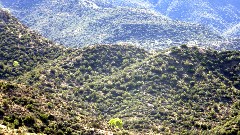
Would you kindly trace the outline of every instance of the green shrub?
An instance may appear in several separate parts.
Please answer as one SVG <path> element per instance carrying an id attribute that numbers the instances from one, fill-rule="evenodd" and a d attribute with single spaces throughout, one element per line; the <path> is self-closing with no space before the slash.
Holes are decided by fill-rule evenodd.
<path id="1" fill-rule="evenodd" d="M 48 121 L 49 115 L 45 114 L 39 114 L 40 118 L 42 122 L 47 123 Z"/>
<path id="2" fill-rule="evenodd" d="M 53 134 L 54 132 L 55 131 L 51 128 L 48 127 L 44 128 L 44 133 L 47 134 Z"/>
<path id="3" fill-rule="evenodd" d="M 14 67 L 18 67 L 20 65 L 18 61 L 14 61 L 13 64 Z"/>
<path id="4" fill-rule="evenodd" d="M 187 49 L 189 47 L 185 44 L 184 44 L 180 46 L 182 49 Z"/>
<path id="5" fill-rule="evenodd" d="M 60 128 L 57 132 L 57 135 L 64 135 L 64 133 Z"/>
<path id="6" fill-rule="evenodd" d="M 4 111 L 1 107 L 0 109 L 0 117 L 1 119 L 4 115 Z"/>
<path id="7" fill-rule="evenodd" d="M 15 119 L 13 125 L 14 123 L 14 128 L 18 128 L 20 125 L 20 123 L 18 119 Z"/>
<path id="8" fill-rule="evenodd" d="M 49 109 L 52 109 L 53 108 L 53 104 L 50 102 L 48 102 L 47 105 Z"/>
<path id="9" fill-rule="evenodd" d="M 123 123 L 121 119 L 117 118 L 112 118 L 112 120 L 111 118 L 109 122 L 108 122 L 110 126 L 117 128 L 122 128 L 123 127 Z"/>
<path id="10" fill-rule="evenodd" d="M 29 110 L 32 111 L 33 109 L 33 105 L 31 104 L 29 104 L 25 107 Z"/>
<path id="11" fill-rule="evenodd" d="M 13 123 L 15 119 L 15 116 L 13 115 L 9 116 L 4 116 L 3 121 L 4 121 L 8 122 Z"/>
<path id="12" fill-rule="evenodd" d="M 35 121 L 34 117 L 30 116 L 26 116 L 23 121 L 25 125 L 30 127 L 34 125 L 33 124 L 35 123 Z"/>

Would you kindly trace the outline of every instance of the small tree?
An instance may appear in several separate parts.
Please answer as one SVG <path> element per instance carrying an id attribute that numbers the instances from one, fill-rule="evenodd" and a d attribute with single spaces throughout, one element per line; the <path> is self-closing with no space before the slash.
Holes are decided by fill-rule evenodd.
<path id="1" fill-rule="evenodd" d="M 13 64 L 14 67 L 18 67 L 20 65 L 18 61 L 14 61 Z"/>
<path id="2" fill-rule="evenodd" d="M 118 128 L 122 128 L 123 127 L 123 123 L 121 119 L 117 118 L 113 118 L 108 122 L 110 126 Z"/>

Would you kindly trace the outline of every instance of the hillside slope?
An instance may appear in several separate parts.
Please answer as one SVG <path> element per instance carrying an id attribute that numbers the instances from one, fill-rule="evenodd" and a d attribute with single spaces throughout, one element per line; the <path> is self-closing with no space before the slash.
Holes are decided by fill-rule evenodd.
<path id="1" fill-rule="evenodd" d="M 30 30 L 17 21 L 17 19 L 12 16 L 6 11 L 0 10 L 0 33 L 0 100 L 0 123 L 11 129 L 7 129 L 3 126 L 0 127 L 0 134 L 11 133 L 15 132 L 22 133 L 34 133 L 57 134 L 90 134 L 94 133 L 107 132 L 108 126 L 104 120 L 101 125 L 98 125 L 99 118 L 91 115 L 86 111 L 89 109 L 84 106 L 77 106 L 73 102 L 68 101 L 62 96 L 55 93 L 48 92 L 35 87 L 31 87 L 31 85 L 25 85 L 21 83 L 14 83 L 14 79 L 31 71 L 39 68 L 44 64 L 51 64 L 51 61 L 65 56 L 73 52 L 76 49 L 70 49 L 60 46 L 58 46 L 36 33 Z M 77 108 L 73 113 L 71 110 L 72 108 Z M 36 82 L 37 80 L 32 79 L 32 82 Z"/>
<path id="2" fill-rule="evenodd" d="M 38 34 L 28 29 L 23 25 L 14 17 L 10 15 L 7 11 L 0 9 L 0 51 L 0 79 L 4 79 L 20 75 L 26 72 L 31 70 L 38 65 L 45 63 L 49 60 L 55 59 L 63 53 L 66 49 L 62 47 L 58 46 L 54 44 L 50 41 L 42 37 Z"/>
<path id="3" fill-rule="evenodd" d="M 106 134 L 107 132 L 112 133 L 109 131 L 107 131 L 108 126 L 107 126 L 105 121 L 101 121 L 95 117 L 85 114 L 87 113 L 84 107 L 79 105 L 81 104 L 76 104 L 69 101 L 66 102 L 62 96 L 56 94 L 50 93 L 45 92 L 45 91 L 21 84 L 18 84 L 6 81 L 0 80 L 0 123 L 6 126 L 11 129 L 17 129 L 18 133 L 34 133 L 57 134 L 61 135 L 64 134 L 83 134 L 90 135 L 94 133 L 97 134 Z M 0 128 L 0 132 L 1 134 L 8 130 Z"/>
<path id="4" fill-rule="evenodd" d="M 78 54 L 80 59 L 71 61 L 61 60 L 54 62 L 51 67 L 51 72 L 44 69 L 49 69 L 51 65 L 45 64 L 44 68 L 33 70 L 31 77 L 27 74 L 19 78 L 18 82 L 24 82 L 49 92 L 55 92 L 62 93 L 67 100 L 72 101 L 77 104 L 84 103 L 90 108 L 89 113 L 96 116 L 100 116 L 106 119 L 117 117 L 122 118 L 124 122 L 124 129 L 136 132 L 149 133 L 151 132 L 164 134 L 169 133 L 177 134 L 186 132 L 191 133 L 205 133 L 218 134 L 213 129 L 218 126 L 222 126 L 218 123 L 225 121 L 233 116 L 238 115 L 238 110 L 231 109 L 240 98 L 239 93 L 240 53 L 236 51 L 219 52 L 196 47 L 190 48 L 186 46 L 182 46 L 182 48 L 173 48 L 167 51 L 150 54 L 146 57 L 142 57 L 144 53 L 136 53 L 137 57 L 125 58 L 124 63 L 129 66 L 110 66 L 105 70 L 106 61 L 104 56 L 98 54 L 105 54 L 106 49 L 115 54 L 113 48 L 119 48 L 128 49 L 127 46 L 101 46 L 91 48 L 93 53 L 100 55 L 96 60 L 94 56 L 86 55 Z M 93 65 L 80 62 L 85 59 L 92 62 L 100 61 L 97 64 Z M 123 58 L 118 56 L 114 61 L 120 60 Z M 130 47 L 132 53 L 137 48 Z M 107 61 L 111 62 L 111 56 Z M 38 81 L 32 82 L 33 79 Z M 33 76 L 37 79 L 32 78 Z"/>

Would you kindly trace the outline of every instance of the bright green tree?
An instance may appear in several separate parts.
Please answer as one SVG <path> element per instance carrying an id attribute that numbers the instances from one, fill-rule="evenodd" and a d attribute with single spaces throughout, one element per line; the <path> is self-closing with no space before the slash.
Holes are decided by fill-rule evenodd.
<path id="1" fill-rule="evenodd" d="M 13 64 L 14 67 L 18 67 L 20 65 L 18 61 L 14 61 Z"/>
<path id="2" fill-rule="evenodd" d="M 123 127 L 123 123 L 121 119 L 117 118 L 113 118 L 108 122 L 110 126 L 118 128 L 122 128 Z"/>

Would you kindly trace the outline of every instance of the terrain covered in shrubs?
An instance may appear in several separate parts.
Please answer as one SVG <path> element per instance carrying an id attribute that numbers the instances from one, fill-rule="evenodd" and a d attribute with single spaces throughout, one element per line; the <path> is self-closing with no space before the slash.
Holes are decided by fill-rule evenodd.
<path id="1" fill-rule="evenodd" d="M 79 49 L 68 49 L 63 47 L 57 46 L 21 25 L 18 21 L 5 12 L 1 12 L 1 26 L 0 55 L 1 55 L 0 78 L 0 124 L 5 125 L 13 129 L 19 129 L 19 132 L 27 132 L 51 134 L 105 134 L 109 133 L 124 134 L 216 134 L 239 134 L 240 126 L 240 51 L 217 51 L 205 48 L 182 45 L 179 47 L 173 47 L 169 49 L 149 52 L 149 51 L 129 45 L 99 45 L 91 46 Z M 123 124 L 115 127 L 108 123 L 115 118 Z M 22 42 L 20 34 L 28 33 L 29 37 Z"/>
<path id="2" fill-rule="evenodd" d="M 13 76 L 17 76 L 29 71 L 38 65 L 41 64 L 45 63 L 49 60 L 55 59 L 56 58 L 64 53 L 64 49 L 66 53 L 67 51 L 63 47 L 55 45 L 50 41 L 36 33 L 26 28 L 25 26 L 18 22 L 18 20 L 10 15 L 6 11 L 0 10 L 0 50 L 1 48 L 0 55 L 0 79 L 2 79 Z M 20 63 L 20 66 L 13 65 L 14 61 Z"/>

